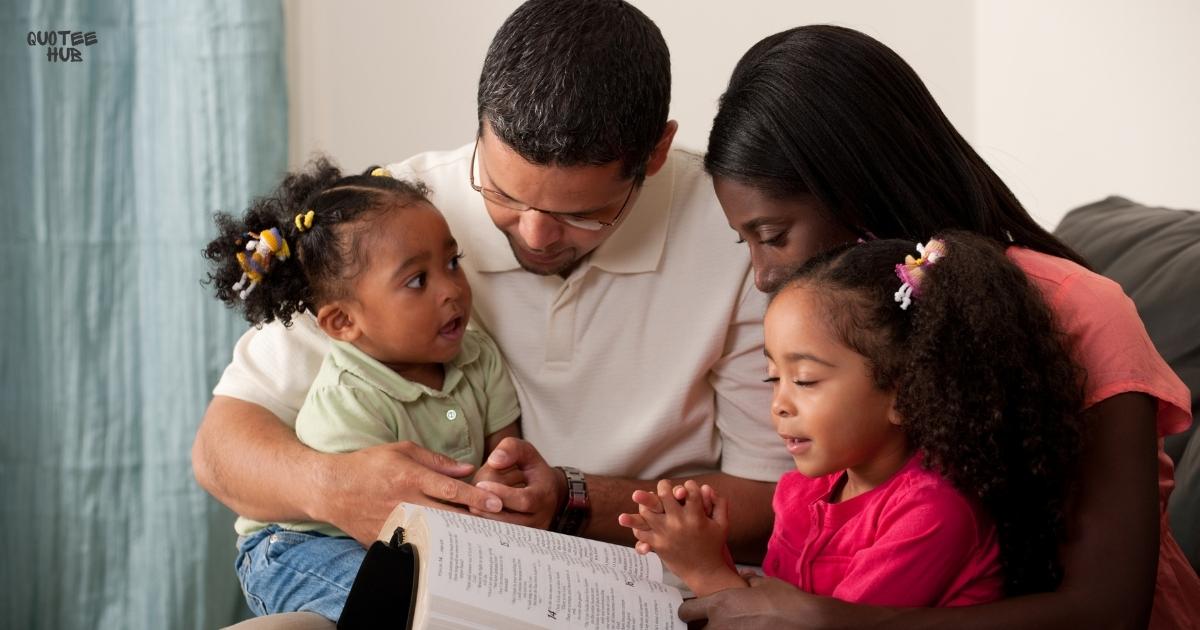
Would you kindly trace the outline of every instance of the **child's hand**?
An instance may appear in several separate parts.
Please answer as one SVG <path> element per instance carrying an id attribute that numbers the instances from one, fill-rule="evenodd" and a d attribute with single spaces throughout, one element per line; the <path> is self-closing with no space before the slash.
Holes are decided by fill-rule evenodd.
<path id="1" fill-rule="evenodd" d="M 701 498 L 703 503 L 704 511 L 706 515 L 712 516 L 713 512 L 716 493 L 715 489 L 706 484 L 700 485 L 701 493 Z M 676 485 L 672 490 L 673 495 L 679 502 L 685 502 L 687 498 L 687 490 L 684 485 Z"/>
<path id="2" fill-rule="evenodd" d="M 669 480 L 660 480 L 656 492 L 635 491 L 632 498 L 639 506 L 638 514 L 621 514 L 617 521 L 623 526 L 631 528 L 638 541 L 636 548 L 640 553 L 656 552 L 668 568 L 682 579 L 699 597 L 731 587 L 744 587 L 747 583 L 735 572 L 725 543 L 728 533 L 728 502 L 709 486 L 702 486 L 691 480 L 673 488 Z"/>

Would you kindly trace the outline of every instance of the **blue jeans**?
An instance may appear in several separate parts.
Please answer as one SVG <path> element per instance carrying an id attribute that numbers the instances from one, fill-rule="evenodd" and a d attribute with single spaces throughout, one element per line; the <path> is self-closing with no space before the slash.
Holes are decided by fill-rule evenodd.
<path id="1" fill-rule="evenodd" d="M 354 538 L 332 537 L 313 532 L 294 532 L 270 525 L 264 529 L 249 536 L 239 538 L 235 568 L 248 605 L 255 615 L 262 615 L 287 612 L 311 612 L 322 615 L 331 621 L 337 622 L 366 551 Z"/>

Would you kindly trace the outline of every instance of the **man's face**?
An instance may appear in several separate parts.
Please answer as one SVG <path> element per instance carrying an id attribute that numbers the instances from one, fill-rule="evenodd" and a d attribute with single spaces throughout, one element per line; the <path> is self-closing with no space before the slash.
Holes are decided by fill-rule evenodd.
<path id="1" fill-rule="evenodd" d="M 479 142 L 476 163 L 479 185 L 500 193 L 514 205 L 537 208 L 544 211 L 517 210 L 484 200 L 485 206 L 493 222 L 505 235 L 520 266 L 531 274 L 567 276 L 588 255 L 612 235 L 632 209 L 638 195 L 631 179 L 622 178 L 620 161 L 598 166 L 551 166 L 532 164 L 498 139 L 485 121 Z M 618 220 L 614 226 L 598 230 L 590 230 L 569 225 L 550 215 L 559 213 L 608 222 Z"/>

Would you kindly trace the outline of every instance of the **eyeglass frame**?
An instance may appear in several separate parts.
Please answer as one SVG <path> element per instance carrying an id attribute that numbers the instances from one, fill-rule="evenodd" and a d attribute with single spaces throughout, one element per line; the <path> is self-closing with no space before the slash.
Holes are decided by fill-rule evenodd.
<path id="1" fill-rule="evenodd" d="M 531 210 L 548 215 L 560 223 L 567 226 L 594 232 L 612 228 L 618 223 L 628 205 L 634 191 L 638 186 L 636 179 L 631 186 L 619 211 L 611 220 L 588 219 L 570 213 L 549 211 L 520 202 L 497 190 L 483 187 L 481 178 L 479 186 L 475 182 L 475 167 L 479 144 L 478 138 L 473 149 L 468 178 L 470 187 L 482 196 L 484 200 L 508 209 L 523 213 Z M 521 208 L 511 204 L 520 204 Z M 576 222 L 586 222 L 581 224 Z"/>

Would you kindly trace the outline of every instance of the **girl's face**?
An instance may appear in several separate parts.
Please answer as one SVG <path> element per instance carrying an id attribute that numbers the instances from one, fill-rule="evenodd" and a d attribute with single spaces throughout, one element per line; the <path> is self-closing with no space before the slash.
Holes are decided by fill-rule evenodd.
<path id="1" fill-rule="evenodd" d="M 760 291 L 771 292 L 778 289 L 794 269 L 821 252 L 846 242 L 854 241 L 858 236 L 830 219 L 812 195 L 800 195 L 784 199 L 777 199 L 750 185 L 722 177 L 714 177 L 714 189 L 730 226 L 749 247 L 756 285 Z"/>
<path id="2" fill-rule="evenodd" d="M 867 359 L 846 346 L 834 335 L 826 322 L 827 316 L 808 288 L 800 286 L 787 289 L 776 297 L 769 307 L 764 320 L 768 375 L 773 387 L 771 415 L 774 426 L 801 473 L 811 478 L 849 469 L 856 483 L 871 487 L 885 480 L 907 460 L 907 444 L 894 408 L 895 392 L 876 388 Z"/>
<path id="3" fill-rule="evenodd" d="M 352 337 L 332 336 L 354 343 L 358 348 L 407 377 L 428 368 L 429 364 L 447 362 L 458 354 L 472 307 L 472 291 L 459 264 L 461 253 L 442 215 L 430 204 L 423 202 L 387 210 L 364 226 L 352 226 L 351 229 L 366 229 L 370 233 L 358 236 L 358 246 L 367 249 L 360 254 L 365 266 L 354 279 L 352 298 L 340 301 Z"/>

